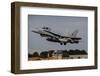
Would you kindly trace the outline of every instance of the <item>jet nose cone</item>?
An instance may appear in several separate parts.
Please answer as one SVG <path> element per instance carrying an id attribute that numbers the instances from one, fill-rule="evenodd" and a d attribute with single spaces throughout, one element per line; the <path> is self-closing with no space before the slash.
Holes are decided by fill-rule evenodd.
<path id="1" fill-rule="evenodd" d="M 37 31 L 36 29 L 32 29 L 32 32 Z"/>
<path id="2" fill-rule="evenodd" d="M 37 33 L 38 31 L 38 29 L 33 28 L 32 31 L 33 32 Z"/>
<path id="3" fill-rule="evenodd" d="M 32 32 L 40 34 L 42 33 L 42 30 L 36 29 L 38 28 L 34 28 L 33 27 Z"/>

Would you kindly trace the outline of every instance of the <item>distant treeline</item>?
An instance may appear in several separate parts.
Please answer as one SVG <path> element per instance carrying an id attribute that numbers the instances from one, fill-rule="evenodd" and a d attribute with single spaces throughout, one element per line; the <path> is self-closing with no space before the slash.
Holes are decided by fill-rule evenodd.
<path id="1" fill-rule="evenodd" d="M 69 57 L 69 55 L 87 55 L 87 52 L 85 50 L 81 50 L 77 49 L 75 50 L 60 50 L 54 51 L 56 50 L 43 51 L 39 53 L 37 52 L 32 53 L 34 54 L 28 54 L 28 57 L 38 57 L 43 58 L 52 57 L 53 54 L 62 54 L 63 57 Z"/>

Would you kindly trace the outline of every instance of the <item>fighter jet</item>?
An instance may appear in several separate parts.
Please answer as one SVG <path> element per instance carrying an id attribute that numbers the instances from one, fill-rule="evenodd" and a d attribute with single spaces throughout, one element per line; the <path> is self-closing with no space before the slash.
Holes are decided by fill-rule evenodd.
<path id="1" fill-rule="evenodd" d="M 78 32 L 78 30 L 76 30 L 68 36 L 63 35 L 56 33 L 51 30 L 51 28 L 47 27 L 43 27 L 40 29 L 33 29 L 32 32 L 39 34 L 40 34 L 41 37 L 46 37 L 46 40 L 52 42 L 60 43 L 62 45 L 66 45 L 68 43 L 74 44 L 74 43 L 78 44 L 79 42 L 79 40 L 83 39 L 80 37 L 76 37 L 76 36 Z"/>

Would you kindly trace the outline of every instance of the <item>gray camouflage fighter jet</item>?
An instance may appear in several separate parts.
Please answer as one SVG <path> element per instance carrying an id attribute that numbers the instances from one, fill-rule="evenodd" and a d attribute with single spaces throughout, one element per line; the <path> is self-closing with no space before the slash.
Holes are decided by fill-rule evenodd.
<path id="1" fill-rule="evenodd" d="M 47 27 L 43 27 L 40 29 L 33 29 L 32 32 L 39 34 L 40 34 L 41 37 L 46 37 L 46 40 L 52 42 L 60 43 L 62 45 L 66 45 L 68 43 L 74 44 L 74 43 L 78 44 L 80 42 L 78 41 L 82 39 L 83 38 L 79 37 L 76 36 L 78 32 L 78 30 L 75 30 L 74 32 L 67 36 L 56 33 L 51 30 L 51 28 Z"/>

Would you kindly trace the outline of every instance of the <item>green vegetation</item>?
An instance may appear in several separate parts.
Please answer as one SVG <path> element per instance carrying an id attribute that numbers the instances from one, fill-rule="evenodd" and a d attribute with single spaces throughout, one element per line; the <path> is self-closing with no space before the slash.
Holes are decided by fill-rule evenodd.
<path id="1" fill-rule="evenodd" d="M 68 53 L 70 55 L 82 55 L 80 54 L 84 55 L 82 54 L 86 55 L 88 53 L 84 50 L 80 50 L 76 49 L 77 50 L 69 50 Z"/>
<path id="2" fill-rule="evenodd" d="M 34 54 L 28 54 L 28 57 L 34 60 L 48 59 L 53 59 L 58 57 L 55 56 L 61 56 L 62 60 L 64 58 L 69 58 L 71 54 L 72 55 L 87 55 L 87 52 L 84 50 L 74 49 L 76 50 L 69 49 L 71 50 L 57 50 L 55 53 L 55 50 L 43 51 L 39 53 L 37 52 L 32 53 Z M 78 57 L 79 59 L 81 58 L 79 57 Z"/>
<path id="3" fill-rule="evenodd" d="M 64 58 L 65 57 L 69 57 L 68 51 L 62 51 L 62 57 Z"/>
<path id="4" fill-rule="evenodd" d="M 39 57 L 39 56 L 38 52 L 34 52 L 32 56 L 35 57 Z"/>
<path id="5" fill-rule="evenodd" d="M 43 58 L 48 58 L 48 52 L 46 51 L 44 51 L 40 53 L 40 57 Z"/>

